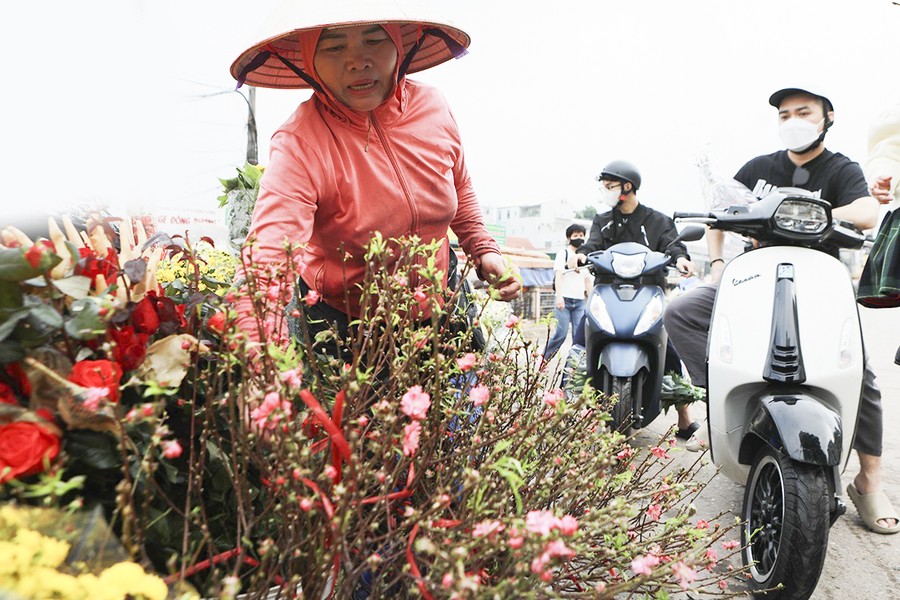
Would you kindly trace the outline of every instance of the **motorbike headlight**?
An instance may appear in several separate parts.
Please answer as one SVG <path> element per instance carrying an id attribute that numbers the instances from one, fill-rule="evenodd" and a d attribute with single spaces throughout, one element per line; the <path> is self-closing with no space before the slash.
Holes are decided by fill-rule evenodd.
<path id="1" fill-rule="evenodd" d="M 609 314 L 605 303 L 599 294 L 594 293 L 591 297 L 589 307 L 589 312 L 604 331 L 612 334 L 616 334 L 616 331 Z"/>
<path id="2" fill-rule="evenodd" d="M 630 279 L 640 275 L 643 271 L 645 264 L 645 253 L 635 254 L 624 254 L 612 252 L 612 263 L 613 269 L 617 276 Z"/>
<path id="3" fill-rule="evenodd" d="M 663 309 L 662 301 L 660 296 L 655 296 L 648 303 L 643 310 L 634 330 L 634 335 L 639 335 L 650 329 L 661 317 Z"/>
<path id="4" fill-rule="evenodd" d="M 823 232 L 828 226 L 828 215 L 824 207 L 817 203 L 796 199 L 787 199 L 780 204 L 774 215 L 775 226 L 780 229 L 794 233 L 815 235 Z"/>

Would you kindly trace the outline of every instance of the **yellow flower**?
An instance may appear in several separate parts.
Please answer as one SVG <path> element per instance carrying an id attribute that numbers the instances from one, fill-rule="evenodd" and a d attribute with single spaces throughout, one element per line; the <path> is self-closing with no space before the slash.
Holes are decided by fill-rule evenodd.
<path id="1" fill-rule="evenodd" d="M 132 562 L 120 562 L 104 570 L 100 575 L 98 579 L 99 586 L 110 593 L 119 594 L 114 596 L 104 594 L 104 598 L 117 599 L 123 598 L 127 594 L 147 600 L 165 600 L 168 593 L 168 589 L 164 582 L 159 577 L 147 574 L 140 565 Z"/>

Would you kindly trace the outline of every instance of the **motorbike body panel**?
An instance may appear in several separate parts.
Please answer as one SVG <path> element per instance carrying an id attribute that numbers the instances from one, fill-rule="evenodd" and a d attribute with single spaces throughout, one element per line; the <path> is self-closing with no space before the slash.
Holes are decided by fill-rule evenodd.
<path id="1" fill-rule="evenodd" d="M 798 390 L 797 393 L 766 393 L 755 397 L 748 405 L 748 411 L 746 419 L 748 432 L 756 436 L 744 436 L 738 457 L 742 464 L 750 464 L 760 445 L 766 443 L 795 461 L 822 466 L 834 467 L 839 465 L 842 453 L 842 424 L 840 416 L 826 405 L 823 399 L 813 397 Z"/>
<path id="2" fill-rule="evenodd" d="M 805 430 L 822 438 L 835 421 L 845 427 L 840 439 L 840 461 L 845 468 L 853 440 L 864 373 L 864 357 L 861 330 L 854 291 L 846 267 L 838 260 L 823 252 L 802 247 L 775 246 L 756 249 L 736 257 L 725 268 L 715 301 L 707 351 L 710 442 L 713 460 L 730 479 L 743 483 L 748 473 L 747 458 L 740 453 L 746 435 L 758 436 L 762 430 L 751 432 L 748 416 L 757 414 L 759 407 L 775 422 L 775 430 L 782 434 L 787 431 L 786 421 L 790 419 L 822 419 L 820 424 L 803 423 Z M 772 316 L 789 309 L 793 302 L 792 330 L 798 339 L 793 340 L 802 369 L 793 373 L 794 381 L 773 381 L 771 365 L 777 329 L 784 326 L 785 318 Z M 776 299 L 780 276 L 786 270 L 791 273 L 790 298 Z M 803 402 L 777 404 L 764 399 L 786 396 L 792 393 L 805 398 Z M 819 411 L 793 412 L 797 406 L 809 408 L 808 402 L 816 402 L 835 416 Z M 785 448 L 794 443 L 782 439 L 779 443 Z M 776 302 L 782 303 L 782 309 L 775 309 Z"/>

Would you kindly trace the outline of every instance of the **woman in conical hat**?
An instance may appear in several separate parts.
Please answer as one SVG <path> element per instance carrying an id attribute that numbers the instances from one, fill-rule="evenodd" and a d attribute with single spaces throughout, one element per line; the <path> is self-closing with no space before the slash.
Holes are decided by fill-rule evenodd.
<path id="1" fill-rule="evenodd" d="M 439 19 L 428 18 L 409 2 L 332 0 L 315 3 L 288 0 L 270 17 L 259 42 L 241 54 L 230 69 L 239 84 L 281 88 L 311 88 L 315 91 L 273 135 L 269 160 L 247 240 L 255 240 L 252 255 L 256 264 L 284 263 L 284 241 L 306 245 L 298 254 L 300 294 L 314 291 L 323 301 L 312 307 L 303 306 L 309 317 L 340 325 L 349 317 L 359 317 L 360 287 L 365 271 L 364 248 L 376 231 L 386 239 L 415 235 L 425 241 L 443 240 L 438 268 L 448 273 L 449 256 L 448 227 L 452 229 L 482 278 L 490 282 L 504 301 L 518 297 L 520 285 L 484 226 L 481 211 L 466 168 L 459 131 L 447 104 L 438 90 L 406 78 L 407 73 L 423 70 L 465 53 L 470 38 L 462 31 Z M 238 325 L 254 339 L 258 328 L 247 310 Z"/>

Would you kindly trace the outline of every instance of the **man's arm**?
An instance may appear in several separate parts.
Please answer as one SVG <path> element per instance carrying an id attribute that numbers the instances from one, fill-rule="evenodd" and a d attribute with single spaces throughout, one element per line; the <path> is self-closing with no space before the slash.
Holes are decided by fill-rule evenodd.
<path id="1" fill-rule="evenodd" d="M 877 224 L 879 209 L 879 205 L 878 200 L 871 196 L 867 196 L 856 199 L 849 204 L 832 209 L 832 217 L 851 222 L 860 230 L 864 230 L 874 228 Z"/>
<path id="2" fill-rule="evenodd" d="M 706 236 L 710 262 L 710 269 L 713 283 L 720 281 L 725 264 L 723 255 L 724 249 L 724 232 L 716 229 L 707 229 Z"/>

